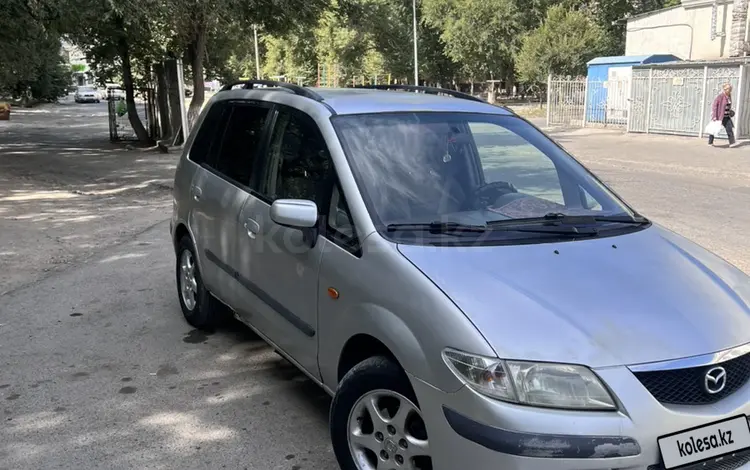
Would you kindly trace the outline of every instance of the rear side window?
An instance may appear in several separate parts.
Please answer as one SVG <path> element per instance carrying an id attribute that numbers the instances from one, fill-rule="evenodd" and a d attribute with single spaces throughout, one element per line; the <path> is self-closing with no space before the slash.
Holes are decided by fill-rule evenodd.
<path id="1" fill-rule="evenodd" d="M 210 160 L 211 149 L 217 147 L 219 139 L 217 138 L 219 126 L 226 110 L 224 103 L 216 103 L 209 109 L 197 134 L 189 153 L 190 160 L 196 163 L 201 164 Z"/>
<path id="2" fill-rule="evenodd" d="M 233 105 L 219 153 L 213 166 L 217 171 L 229 179 L 242 185 L 249 186 L 253 175 L 253 170 L 269 112 L 269 108 L 252 105 Z"/>

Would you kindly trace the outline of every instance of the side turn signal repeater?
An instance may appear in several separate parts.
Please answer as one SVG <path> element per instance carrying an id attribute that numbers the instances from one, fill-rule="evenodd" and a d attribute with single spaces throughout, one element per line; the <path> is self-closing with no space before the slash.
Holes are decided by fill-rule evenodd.
<path id="1" fill-rule="evenodd" d="M 338 291 L 334 288 L 333 287 L 329 287 L 328 289 L 328 293 L 329 297 L 335 300 L 339 298 L 340 295 Z"/>

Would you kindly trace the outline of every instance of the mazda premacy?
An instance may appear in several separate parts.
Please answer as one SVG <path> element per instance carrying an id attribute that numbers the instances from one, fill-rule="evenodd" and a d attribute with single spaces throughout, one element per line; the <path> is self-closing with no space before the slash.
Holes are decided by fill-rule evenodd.
<path id="1" fill-rule="evenodd" d="M 184 317 L 197 328 L 213 328 L 228 315 L 241 320 L 332 396 L 329 437 L 342 470 L 456 469 L 591 470 L 750 469 L 750 282 L 744 273 L 706 250 L 649 220 L 630 206 L 547 135 L 511 111 L 451 90 L 401 86 L 323 89 L 252 80 L 223 88 L 206 105 L 187 141 L 176 172 L 171 232 L 176 256 L 177 291 Z"/>

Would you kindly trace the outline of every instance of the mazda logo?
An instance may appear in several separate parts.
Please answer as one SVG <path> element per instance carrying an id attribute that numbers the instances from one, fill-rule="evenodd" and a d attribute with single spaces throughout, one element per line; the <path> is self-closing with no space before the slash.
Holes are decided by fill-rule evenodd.
<path id="1" fill-rule="evenodd" d="M 707 393 L 712 394 L 716 394 L 720 392 L 725 388 L 727 379 L 726 370 L 721 366 L 715 367 L 707 371 L 704 380 L 704 387 Z"/>

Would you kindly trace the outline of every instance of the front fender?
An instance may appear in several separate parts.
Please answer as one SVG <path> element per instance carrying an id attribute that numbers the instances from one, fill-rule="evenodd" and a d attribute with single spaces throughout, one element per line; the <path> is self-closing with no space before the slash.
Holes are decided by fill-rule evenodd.
<path id="1" fill-rule="evenodd" d="M 335 390 L 338 378 L 338 365 L 341 358 L 341 354 L 349 339 L 358 335 L 368 335 L 383 343 L 391 352 L 407 372 L 431 383 L 436 374 L 425 355 L 423 346 L 402 319 L 389 310 L 374 304 L 359 305 L 342 315 L 337 323 L 336 334 L 325 340 L 321 337 L 320 360 L 324 383 Z"/>
<path id="2" fill-rule="evenodd" d="M 358 258 L 336 248 L 326 250 L 322 262 L 320 279 L 322 292 L 332 287 L 341 294 L 334 299 L 326 295 L 320 295 L 318 320 L 320 373 L 326 386 L 335 391 L 338 385 L 338 366 L 342 352 L 349 339 L 361 334 L 370 336 L 386 346 L 408 373 L 446 392 L 457 391 L 463 385 L 442 361 L 442 350 L 447 347 L 485 355 L 495 355 L 488 343 L 464 314 L 439 288 L 391 245 L 375 235 L 367 239 L 362 258 Z"/>

